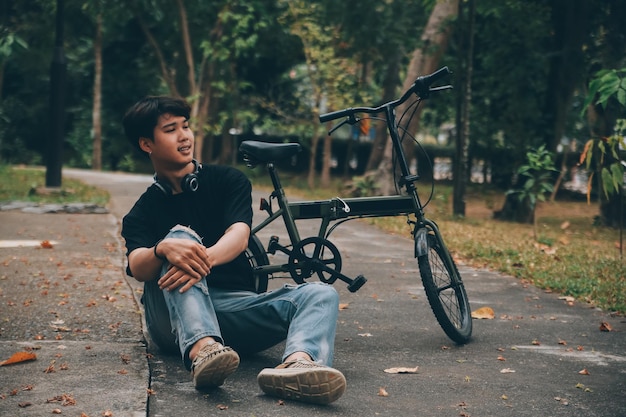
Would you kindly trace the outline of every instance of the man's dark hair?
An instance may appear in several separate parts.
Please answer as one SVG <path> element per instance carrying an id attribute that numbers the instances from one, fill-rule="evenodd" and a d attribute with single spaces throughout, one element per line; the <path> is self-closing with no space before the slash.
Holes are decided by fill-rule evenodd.
<path id="1" fill-rule="evenodd" d="M 139 101 L 129 108 L 123 119 L 123 125 L 126 136 L 131 145 L 140 150 L 139 143 L 139 139 L 142 137 L 154 140 L 153 133 L 160 116 L 168 113 L 177 116 L 181 116 L 189 119 L 191 110 L 189 105 L 185 100 L 178 98 L 166 96 L 148 96 Z"/>

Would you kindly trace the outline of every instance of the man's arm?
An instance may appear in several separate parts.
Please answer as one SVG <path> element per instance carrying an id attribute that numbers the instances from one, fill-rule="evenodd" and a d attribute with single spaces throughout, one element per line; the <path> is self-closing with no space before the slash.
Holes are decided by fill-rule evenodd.
<path id="1" fill-rule="evenodd" d="M 245 223 L 239 222 L 230 226 L 219 240 L 213 246 L 206 248 L 201 245 L 203 256 L 194 252 L 192 257 L 178 257 L 182 254 L 173 254 L 167 251 L 172 246 L 173 240 L 180 241 L 179 239 L 164 239 L 158 246 L 158 255 L 161 250 L 161 245 L 165 244 L 164 252 L 172 266 L 159 280 L 159 288 L 171 291 L 180 287 L 180 292 L 185 292 L 197 282 L 210 273 L 211 268 L 230 262 L 242 253 L 247 247 L 251 228 Z M 185 241 L 195 243 L 190 240 Z"/>
<path id="2" fill-rule="evenodd" d="M 129 267 L 136 279 L 143 282 L 157 278 L 165 258 L 173 265 L 177 266 L 188 275 L 199 280 L 210 272 L 209 258 L 203 245 L 194 241 L 187 239 L 168 238 L 160 241 L 153 247 L 147 248 L 143 247 L 135 249 L 128 255 Z"/>

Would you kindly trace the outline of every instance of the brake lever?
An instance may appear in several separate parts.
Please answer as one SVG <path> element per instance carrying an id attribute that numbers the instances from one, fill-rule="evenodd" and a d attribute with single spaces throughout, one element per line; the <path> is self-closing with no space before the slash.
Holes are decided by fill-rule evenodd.
<path id="1" fill-rule="evenodd" d="M 451 89 L 453 89 L 453 86 L 451 85 L 445 85 L 443 86 L 429 88 L 429 92 L 436 92 Z"/>
<path id="2" fill-rule="evenodd" d="M 347 124 L 353 125 L 359 122 L 360 122 L 361 119 L 356 117 L 353 113 L 345 119 L 340 123 L 333 127 L 328 133 L 329 137 L 335 131 L 344 125 Z"/>

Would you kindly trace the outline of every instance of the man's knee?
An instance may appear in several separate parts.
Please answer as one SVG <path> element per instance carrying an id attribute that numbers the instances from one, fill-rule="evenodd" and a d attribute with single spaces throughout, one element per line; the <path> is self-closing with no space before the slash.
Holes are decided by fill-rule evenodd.
<path id="1" fill-rule="evenodd" d="M 330 303 L 338 306 L 339 302 L 339 295 L 334 287 L 328 284 L 323 283 L 319 282 L 313 282 L 305 285 L 302 287 L 308 292 L 309 296 L 320 302 Z"/>
<path id="2" fill-rule="evenodd" d="M 198 243 L 202 243 L 202 239 L 192 228 L 178 224 L 172 227 L 166 236 L 166 238 L 174 238 L 194 240 L 198 242 Z"/>

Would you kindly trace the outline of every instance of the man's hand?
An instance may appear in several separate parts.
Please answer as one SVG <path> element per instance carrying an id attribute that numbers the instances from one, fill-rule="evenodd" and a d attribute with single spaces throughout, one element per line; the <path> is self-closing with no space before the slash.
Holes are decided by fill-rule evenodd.
<path id="1" fill-rule="evenodd" d="M 158 244 L 161 252 L 165 253 L 167 258 L 171 265 L 170 269 L 159 279 L 158 283 L 160 288 L 170 291 L 182 286 L 181 292 L 185 291 L 211 272 L 211 264 L 205 247 L 200 243 L 187 239 L 166 238 Z"/>
<path id="2" fill-rule="evenodd" d="M 202 277 L 198 278 L 190 275 L 180 268 L 174 265 L 171 265 L 168 271 L 159 279 L 158 283 L 160 289 L 170 291 L 174 290 L 178 288 L 180 293 L 184 293 L 185 292 L 202 279 Z"/>

